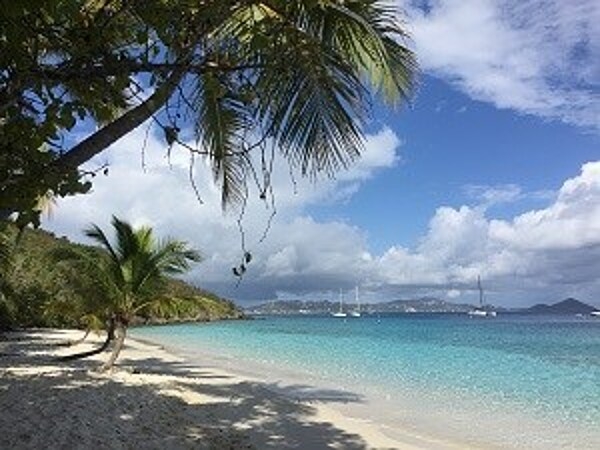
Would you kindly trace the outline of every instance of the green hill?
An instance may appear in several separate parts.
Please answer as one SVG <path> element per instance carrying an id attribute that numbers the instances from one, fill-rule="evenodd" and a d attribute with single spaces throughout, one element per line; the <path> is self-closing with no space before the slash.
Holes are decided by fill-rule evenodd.
<path id="1" fill-rule="evenodd" d="M 15 245 L 17 229 L 3 223 L 2 232 L 3 241 L 0 246 L 0 329 L 23 327 L 82 327 L 81 317 L 85 315 L 86 308 L 104 293 L 98 281 L 97 268 L 104 256 L 101 249 L 73 243 L 64 238 L 58 238 L 47 231 L 26 229 Z M 171 306 L 163 311 L 153 311 L 151 315 L 136 318 L 136 323 L 162 323 L 186 321 L 205 321 L 242 318 L 243 314 L 232 302 L 180 280 L 170 278 L 165 280 L 161 295 L 172 299 Z M 86 255 L 91 264 L 74 266 L 65 262 L 61 256 L 75 253 Z M 92 264 L 96 259 L 98 264 Z"/>

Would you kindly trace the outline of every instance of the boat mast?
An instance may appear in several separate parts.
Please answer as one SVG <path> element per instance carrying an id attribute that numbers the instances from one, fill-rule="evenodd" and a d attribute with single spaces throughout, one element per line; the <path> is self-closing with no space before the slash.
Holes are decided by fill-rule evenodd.
<path id="1" fill-rule="evenodd" d="M 360 311 L 360 305 L 359 294 L 359 290 L 358 286 L 355 286 L 355 302 L 357 306 L 357 311 Z"/>
<path id="2" fill-rule="evenodd" d="M 343 311 L 343 303 L 342 290 L 340 287 L 339 294 L 339 303 L 340 301 L 339 308 L 339 312 L 342 313 Z"/>
<path id="3" fill-rule="evenodd" d="M 477 282 L 479 293 L 479 299 L 480 307 L 483 308 L 483 288 L 482 288 L 480 276 L 478 274 Z"/>

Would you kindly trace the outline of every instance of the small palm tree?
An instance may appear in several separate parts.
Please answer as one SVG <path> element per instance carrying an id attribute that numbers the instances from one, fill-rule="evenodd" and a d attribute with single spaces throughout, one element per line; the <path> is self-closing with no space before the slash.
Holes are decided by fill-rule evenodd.
<path id="1" fill-rule="evenodd" d="M 110 317 L 109 335 L 115 332 L 116 338 L 112 353 L 107 362 L 102 366 L 102 370 L 108 370 L 113 366 L 123 347 L 127 328 L 134 316 L 145 312 L 161 310 L 169 306 L 170 300 L 164 294 L 164 275 L 174 275 L 183 273 L 190 269 L 190 262 L 199 262 L 201 258 L 198 252 L 189 248 L 185 242 L 170 239 L 158 241 L 149 227 L 142 227 L 135 229 L 128 223 L 113 216 L 112 223 L 115 233 L 115 240 L 113 244 L 96 224 L 84 231 L 86 235 L 101 245 L 109 254 L 102 268 L 102 274 L 106 284 L 108 297 L 102 312 Z"/>

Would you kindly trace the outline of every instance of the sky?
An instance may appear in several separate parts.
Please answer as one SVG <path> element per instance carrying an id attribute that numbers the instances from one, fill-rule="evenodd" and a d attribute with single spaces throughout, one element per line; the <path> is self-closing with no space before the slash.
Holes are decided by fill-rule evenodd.
<path id="1" fill-rule="evenodd" d="M 273 179 L 277 212 L 268 228 L 271 211 L 252 191 L 242 222 L 245 245 L 254 258 L 240 284 L 230 270 L 241 261 L 241 237 L 237 214 L 221 212 L 218 192 L 203 161 L 197 161 L 193 174 L 204 204 L 200 204 L 189 184 L 189 154 L 176 148 L 167 159 L 164 139 L 142 126 L 101 154 L 91 165 L 109 163 L 109 175 L 96 177 L 92 193 L 59 200 L 51 216 L 44 219 L 43 228 L 84 243 L 83 229 L 92 222 L 107 228 L 112 213 L 137 225 L 151 225 L 159 235 L 185 239 L 201 251 L 205 259 L 185 279 L 246 305 L 273 299 L 336 299 L 339 288 L 349 291 L 360 285 L 363 301 L 382 301 L 432 296 L 455 302 L 475 302 L 477 295 L 476 277 L 482 277 L 488 303 L 508 307 L 558 301 L 570 296 L 600 306 L 600 48 L 600 3 L 594 0 L 455 0 L 411 1 L 397 1 L 421 66 L 418 91 L 409 106 L 392 111 L 376 103 L 366 131 L 366 151 L 355 165 L 332 180 L 291 182 L 287 167 L 276 163 Z M 144 168 L 140 156 L 146 141 Z"/>

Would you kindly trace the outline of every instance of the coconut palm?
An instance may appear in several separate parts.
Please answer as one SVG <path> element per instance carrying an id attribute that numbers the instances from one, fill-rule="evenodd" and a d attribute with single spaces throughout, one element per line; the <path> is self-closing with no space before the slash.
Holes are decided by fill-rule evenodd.
<path id="1" fill-rule="evenodd" d="M 11 70 L 0 112 L 17 115 L 1 124 L 7 160 L 0 160 L 0 171 L 7 180 L 0 184 L 0 215 L 32 208 L 32 199 L 50 189 L 63 195 L 89 191 L 90 183 L 78 183 L 77 169 L 150 118 L 159 115 L 168 146 L 179 140 L 179 128 L 193 125 L 199 146 L 194 151 L 206 155 L 221 191 L 224 205 L 243 201 L 252 158 L 261 146 L 256 142 L 271 142 L 292 168 L 304 176 L 333 175 L 356 160 L 364 146 L 364 128 L 373 99 L 378 98 L 395 105 L 410 96 L 417 68 L 415 56 L 406 44 L 407 35 L 394 2 L 371 0 L 264 0 L 185 2 L 174 0 L 149 0 L 142 2 L 67 2 L 56 0 L 47 2 L 13 2 L 6 25 L 7 39 L 0 39 L 0 50 Z M 94 120 L 99 127 L 89 137 L 67 149 L 55 142 L 72 129 L 78 117 Z M 38 27 L 26 26 L 34 9 L 46 23 L 61 23 L 59 29 L 44 27 L 41 40 Z M 126 89 L 135 80 L 146 79 L 148 95 L 141 99 Z M 61 152 L 39 152 L 40 142 L 47 142 L 50 148 L 61 147 Z M 55 90 L 66 93 L 63 101 L 47 93 Z"/>
<path id="2" fill-rule="evenodd" d="M 102 366 L 103 370 L 111 369 L 122 349 L 126 335 L 127 328 L 134 316 L 150 311 L 157 311 L 168 307 L 170 300 L 164 295 L 163 288 L 164 276 L 185 273 L 190 267 L 190 263 L 200 261 L 199 253 L 189 248 L 185 242 L 169 239 L 162 241 L 157 240 L 151 228 L 147 227 L 134 228 L 128 223 L 113 216 L 112 223 L 115 233 L 115 239 L 113 243 L 96 224 L 84 231 L 86 235 L 98 243 L 108 254 L 105 264 L 100 268 L 105 283 L 107 296 L 105 305 L 100 305 L 99 315 L 109 316 L 109 335 L 114 332 L 116 336 L 112 352 L 107 362 Z"/>

